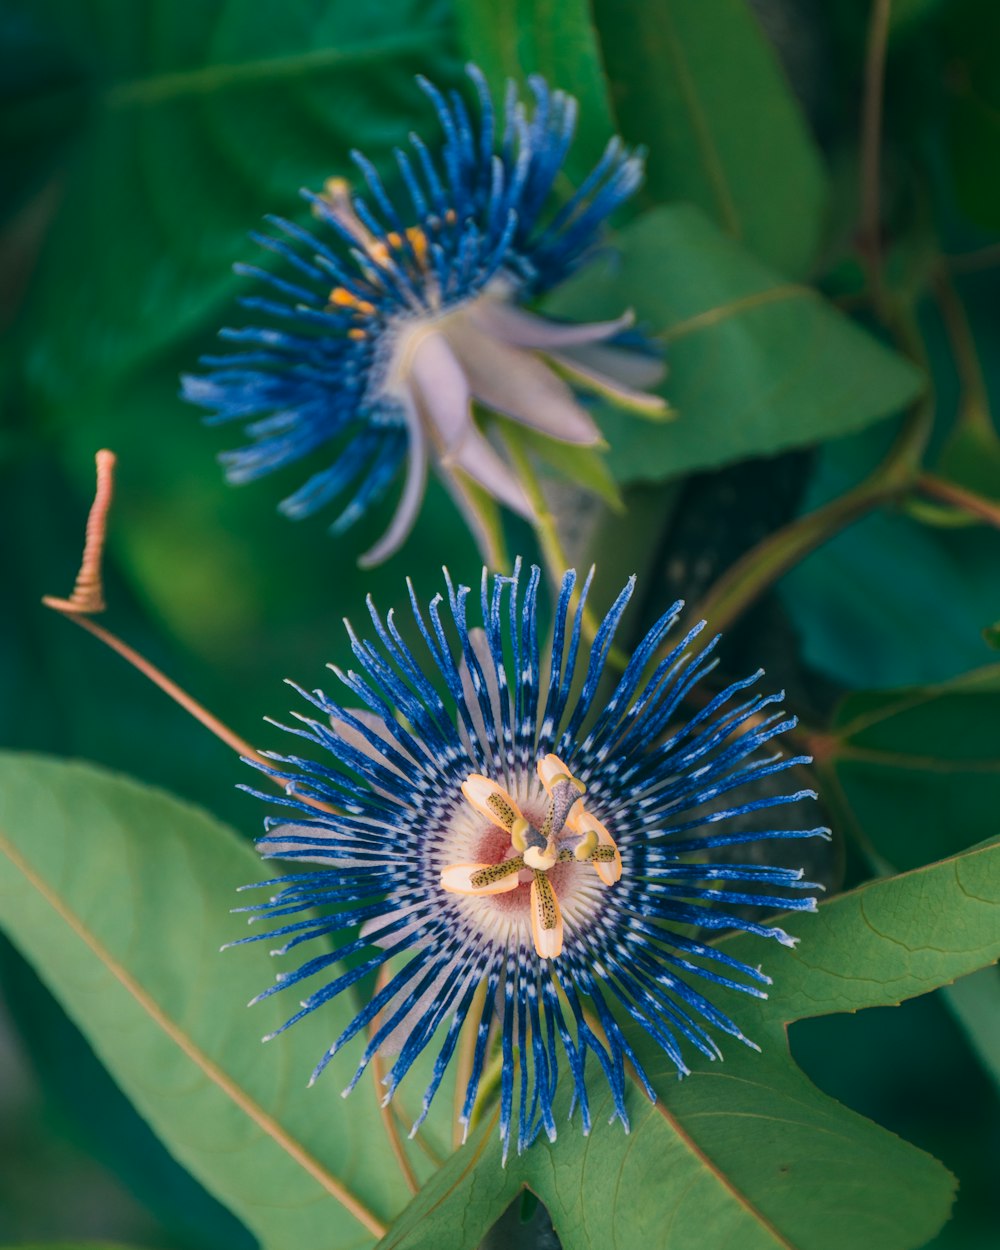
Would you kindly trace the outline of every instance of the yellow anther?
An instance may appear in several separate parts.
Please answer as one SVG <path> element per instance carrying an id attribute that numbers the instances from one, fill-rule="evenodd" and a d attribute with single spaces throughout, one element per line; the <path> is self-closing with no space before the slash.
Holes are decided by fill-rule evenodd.
<path id="1" fill-rule="evenodd" d="M 575 833 L 585 836 L 592 834 L 596 836 L 601 854 L 599 858 L 591 857 L 590 861 L 602 882 L 607 885 L 613 885 L 621 878 L 623 870 L 621 857 L 614 839 L 605 826 L 583 807 L 578 812 L 575 806 L 566 825 Z M 605 848 L 611 851 L 610 858 L 604 854 Z"/>
<path id="2" fill-rule="evenodd" d="M 344 177 L 329 177 L 323 183 L 323 197 L 329 201 L 335 207 L 339 207 L 345 199 L 350 199 L 350 185 Z"/>
<path id="3" fill-rule="evenodd" d="M 386 239 L 390 246 L 395 249 L 399 249 L 402 245 L 403 239 L 397 232 L 391 232 L 387 234 Z"/>
<path id="4" fill-rule="evenodd" d="M 479 863 L 465 864 L 451 864 L 443 870 L 440 876 L 440 884 L 443 889 L 452 893 L 477 896 L 505 893 L 515 890 L 519 883 L 518 875 L 513 866 L 483 864 Z M 503 868 L 503 872 L 498 874 L 495 870 Z M 489 879 L 485 879 L 481 874 L 488 874 Z M 518 860 L 517 867 L 522 866 Z M 506 863 L 513 864 L 514 860 Z"/>
<path id="5" fill-rule="evenodd" d="M 563 944 L 563 919 L 556 895 L 548 878 L 544 872 L 536 872 L 531 886 L 530 899 L 532 934 L 536 951 L 540 958 L 556 958 L 561 953 Z"/>
<path id="6" fill-rule="evenodd" d="M 597 832 L 591 829 L 582 836 L 581 840 L 574 850 L 574 856 L 577 860 L 582 862 L 590 860 L 593 856 L 599 845 L 599 838 Z"/>
<path id="7" fill-rule="evenodd" d="M 481 774 L 472 774 L 461 784 L 462 793 L 471 806 L 493 824 L 500 823 L 503 828 L 510 830 L 516 820 L 523 820 L 522 814 L 511 796 L 496 783 Z"/>
<path id="8" fill-rule="evenodd" d="M 524 867 L 523 859 L 519 856 L 496 864 L 488 865 L 472 873 L 470 877 L 470 883 L 474 888 L 479 889 L 490 886 Z"/>
<path id="9" fill-rule="evenodd" d="M 367 337 L 367 333 L 363 330 L 359 328 L 351 328 L 348 332 L 348 338 L 355 340 L 363 340 Z"/>
<path id="10" fill-rule="evenodd" d="M 537 772 L 540 780 L 547 793 L 551 798 L 555 786 L 561 782 L 568 782 L 574 786 L 580 794 L 584 794 L 586 790 L 585 785 L 573 776 L 563 761 L 553 754 L 549 754 L 537 763 Z"/>
<path id="11" fill-rule="evenodd" d="M 427 239 L 423 230 L 418 227 L 409 227 L 406 231 L 406 236 L 415 254 L 418 264 L 423 268 L 426 264 L 428 249 Z"/>
<path id="12" fill-rule="evenodd" d="M 376 310 L 374 305 L 366 300 L 359 298 L 346 288 L 339 286 L 330 291 L 329 304 L 341 307 L 350 307 L 365 315 L 372 315 Z"/>
<path id="13" fill-rule="evenodd" d="M 450 208 L 446 210 L 445 217 L 445 221 L 449 224 L 454 224 L 457 220 L 457 215 L 454 209 Z"/>

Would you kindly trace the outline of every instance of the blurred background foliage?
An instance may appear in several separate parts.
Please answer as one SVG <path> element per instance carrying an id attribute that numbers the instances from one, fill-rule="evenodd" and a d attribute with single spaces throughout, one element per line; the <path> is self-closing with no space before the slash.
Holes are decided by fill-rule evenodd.
<path id="1" fill-rule="evenodd" d="M 239 289 L 229 267 L 253 251 L 245 237 L 266 211 L 302 217 L 296 190 L 348 172 L 354 146 L 384 167 L 393 147 L 429 121 L 414 73 L 453 85 L 471 54 L 495 81 L 537 70 L 581 99 L 581 127 L 569 172 L 575 178 L 614 130 L 649 149 L 648 183 L 614 250 L 553 299 L 554 310 L 576 318 L 629 305 L 667 346 L 675 423 L 657 430 L 615 413 L 601 414 L 628 517 L 557 494 L 568 549 L 597 565 L 604 600 L 634 570 L 642 575 L 633 635 L 676 594 L 707 605 L 730 630 L 724 661 L 735 672 L 764 662 L 804 721 L 842 858 L 821 868 L 839 882 L 922 865 L 995 835 L 1000 799 L 1000 675 L 983 632 L 1000 619 L 1000 449 L 990 413 L 1000 396 L 1000 12 L 992 0 L 569 0 L 555 7 L 528 0 L 201 0 L 0 0 L 0 238 L 2 583 L 0 714 L 5 745 L 96 761 L 201 803 L 252 837 L 259 807 L 235 788 L 246 772 L 234 757 L 114 656 L 38 604 L 72 585 L 99 446 L 119 454 L 119 478 L 106 567 L 111 626 L 247 738 L 274 746 L 262 715 L 283 716 L 291 701 L 282 678 L 320 685 L 325 663 L 350 661 L 340 618 L 400 602 L 406 575 L 423 595 L 436 589 L 442 562 L 464 581 L 477 578 L 479 555 L 436 485 L 404 550 L 372 574 L 354 567 L 381 520 L 332 542 L 320 517 L 292 525 L 273 511 L 292 479 L 229 490 L 212 459 L 231 435 L 205 429 L 177 397 L 177 376 L 209 348 Z M 0 1243 L 82 1235 L 190 1250 L 250 1247 L 250 1235 L 171 1160 L 22 959 L 4 946 L 0 966 L 7 1021 L 0 1053 Z M 822 1089 L 941 1158 L 962 1182 L 954 1218 L 931 1244 L 961 1250 L 996 1245 L 1000 980 L 991 971 L 900 1007 L 798 1023 L 791 1033 L 794 1055 Z M 533 553 L 533 534 L 510 521 L 508 548 Z M 927 436 L 921 474 L 904 457 Z"/>

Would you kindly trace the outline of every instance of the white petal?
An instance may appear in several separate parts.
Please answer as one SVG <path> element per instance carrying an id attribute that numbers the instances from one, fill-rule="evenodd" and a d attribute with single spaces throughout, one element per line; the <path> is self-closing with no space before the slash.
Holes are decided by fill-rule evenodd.
<path id="1" fill-rule="evenodd" d="M 615 336 L 634 324 L 634 315 L 630 309 L 617 319 L 610 321 L 573 324 L 560 323 L 516 307 L 505 301 L 486 298 L 469 306 L 467 316 L 486 334 L 512 346 L 533 349 L 561 348 L 599 342 Z"/>
<path id="2" fill-rule="evenodd" d="M 407 474 L 404 486 L 396 512 L 388 528 L 380 540 L 358 560 L 360 568 L 369 568 L 381 563 L 398 550 L 407 537 L 415 521 L 425 491 L 427 464 L 426 438 L 409 394 L 404 394 L 401 398 L 409 434 Z"/>
<path id="3" fill-rule="evenodd" d="M 458 467 L 487 490 L 493 498 L 532 522 L 536 520 L 535 512 L 514 473 L 481 433 L 474 429 L 460 448 L 443 458 L 441 463 L 444 468 Z"/>
<path id="4" fill-rule="evenodd" d="M 468 981 L 456 977 L 455 969 L 452 964 L 446 963 L 396 1026 L 380 1043 L 378 1053 L 384 1056 L 398 1055 L 409 1037 L 429 1012 L 438 1008 L 442 1002 L 451 1004 L 465 988 Z M 398 1008 L 415 986 L 420 984 L 423 974 L 418 974 L 380 1011 L 373 1022 L 373 1029 L 377 1030 Z"/>
<path id="5" fill-rule="evenodd" d="M 469 644 L 479 663 L 488 694 L 492 725 L 496 739 L 500 742 L 501 730 L 500 690 L 497 680 L 495 664 L 483 628 L 476 627 L 469 629 Z M 470 711 L 476 736 L 485 750 L 487 741 L 485 723 L 479 701 L 474 690 L 469 667 L 464 656 L 458 665 L 465 699 Z M 467 732 L 463 723 L 459 722 L 458 731 L 464 742 L 469 745 Z"/>
<path id="6" fill-rule="evenodd" d="M 605 394 L 624 405 L 654 412 L 666 412 L 667 406 L 661 397 L 647 393 L 645 388 L 658 384 L 665 375 L 665 367 L 661 361 L 621 348 L 598 344 L 582 348 L 552 351 L 545 353 L 560 365 L 573 377 L 589 388 Z"/>
<path id="7" fill-rule="evenodd" d="M 371 731 L 382 739 L 415 766 L 417 766 L 417 761 L 412 754 L 396 740 L 380 715 L 366 708 L 350 708 L 346 710 L 356 719 L 365 724 Z M 423 745 L 423 739 L 416 738 L 417 742 Z M 331 725 L 334 719 L 331 715 Z"/>
<path id="8" fill-rule="evenodd" d="M 293 859 L 300 862 L 317 863 L 329 868 L 347 869 L 352 868 L 372 868 L 375 861 L 371 858 L 353 858 L 346 854 L 335 857 L 322 853 L 322 840 L 334 836 L 331 831 L 317 826 L 290 823 L 274 826 L 265 836 L 279 840 L 259 847 L 261 854 L 267 858 Z M 309 844 L 304 843 L 302 839 L 309 839 Z"/>
<path id="9" fill-rule="evenodd" d="M 423 335 L 413 350 L 410 362 L 410 379 L 419 399 L 419 407 L 432 421 L 436 438 L 443 454 L 457 450 L 474 429 L 471 413 L 469 384 L 462 367 L 445 337 L 440 332 L 430 332 Z"/>
<path id="10" fill-rule="evenodd" d="M 448 340 L 440 333 L 433 332 L 425 335 L 413 350 L 410 371 L 414 397 L 429 426 L 429 433 L 438 445 L 441 465 L 446 469 L 457 467 L 463 470 L 500 502 L 530 520 L 534 520 L 534 512 L 513 472 L 476 427 L 471 417 L 469 385 L 464 370 L 464 363 L 459 362 Z"/>
<path id="11" fill-rule="evenodd" d="M 455 318 L 446 328 L 448 340 L 457 355 L 473 395 L 487 407 L 561 441 L 583 445 L 591 445 L 600 441 L 600 432 L 590 416 L 575 398 L 570 387 L 538 358 L 526 351 L 512 347 L 479 331 L 465 318 Z"/>
<path id="12" fill-rule="evenodd" d="M 388 927 L 418 909 L 421 904 L 413 904 L 408 907 L 403 907 L 379 916 L 370 918 L 361 925 L 358 935 L 374 945 L 386 949 L 406 939 L 423 928 L 427 923 L 426 918 L 418 919 L 391 933 L 386 932 Z M 429 938 L 416 938 L 407 948 L 407 952 L 415 952 L 427 946 Z"/>
<path id="13" fill-rule="evenodd" d="M 359 751 L 378 762 L 401 777 L 407 776 L 399 767 L 387 758 L 385 752 L 370 743 L 361 732 L 343 720 L 331 714 L 330 723 L 337 736 Z M 367 709 L 353 709 L 344 709 L 354 718 L 360 721 L 378 737 L 398 751 L 403 751 L 392 737 L 379 716 Z M 408 753 L 403 752 L 412 763 L 417 764 Z"/>

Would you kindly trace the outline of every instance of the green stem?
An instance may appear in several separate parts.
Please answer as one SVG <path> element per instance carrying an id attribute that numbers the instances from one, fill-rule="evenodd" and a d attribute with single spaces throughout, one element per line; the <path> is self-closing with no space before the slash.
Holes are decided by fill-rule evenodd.
<path id="1" fill-rule="evenodd" d="M 921 473 L 916 480 L 916 486 L 923 492 L 957 507 L 965 514 L 1000 528 L 1000 504 L 954 483 L 930 473 Z"/>
<path id="2" fill-rule="evenodd" d="M 728 569 L 707 593 L 693 614 L 696 619 L 707 619 L 713 629 L 724 629 L 745 612 L 759 597 L 802 559 L 861 517 L 880 506 L 905 496 L 921 481 L 921 462 L 933 422 L 933 394 L 923 396 L 905 421 L 888 455 L 868 478 L 836 500 L 792 522 L 767 537 Z M 912 358 L 924 364 L 923 344 L 911 315 L 899 309 L 893 323 L 897 339 Z"/>
<path id="3" fill-rule="evenodd" d="M 534 528 L 546 570 L 554 587 L 558 588 L 570 563 L 562 544 L 555 517 L 549 508 L 530 457 L 519 439 L 505 437 L 504 442 L 516 473 L 536 516 Z M 581 618 L 582 633 L 586 643 L 593 643 L 600 624 L 589 602 L 584 605 Z M 616 647 L 611 647 L 606 658 L 613 667 L 624 670 L 628 658 Z M 579 600 L 579 583 L 569 606 L 572 612 Z"/>
<path id="4" fill-rule="evenodd" d="M 965 307 L 944 264 L 938 266 L 934 281 L 934 291 L 950 343 L 961 386 L 957 426 L 979 436 L 984 441 L 996 442 L 997 436 L 991 417 L 989 397 L 975 340 Z"/>

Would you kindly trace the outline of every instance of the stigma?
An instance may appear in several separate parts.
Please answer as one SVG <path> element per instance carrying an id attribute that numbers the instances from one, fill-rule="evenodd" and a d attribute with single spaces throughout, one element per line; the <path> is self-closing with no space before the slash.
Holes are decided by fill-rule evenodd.
<path id="1" fill-rule="evenodd" d="M 552 868 L 565 863 L 590 864 L 604 887 L 612 887 L 622 876 L 622 861 L 616 843 L 606 827 L 585 807 L 586 787 L 555 754 L 548 754 L 537 763 L 537 774 L 548 800 L 542 818 L 535 823 L 526 818 L 511 795 L 496 782 L 480 774 L 470 774 L 460 787 L 467 803 L 480 815 L 510 836 L 509 853 L 497 863 L 452 863 L 441 872 L 440 884 L 447 892 L 482 897 L 513 892 L 530 875 L 530 918 L 534 947 L 540 958 L 555 959 L 563 950 L 564 924 Z"/>

